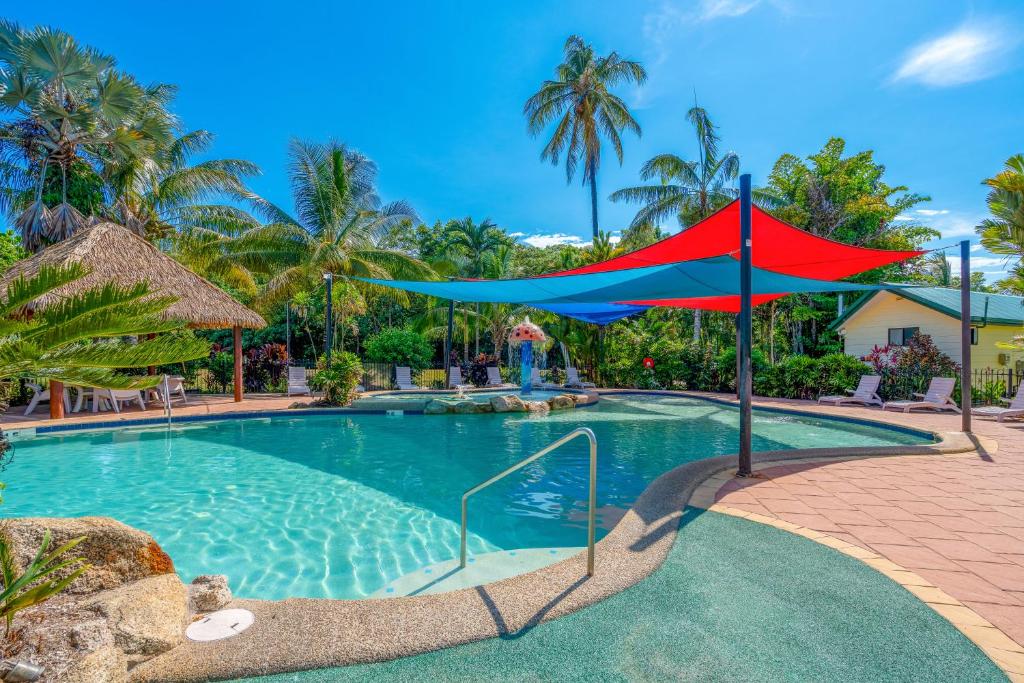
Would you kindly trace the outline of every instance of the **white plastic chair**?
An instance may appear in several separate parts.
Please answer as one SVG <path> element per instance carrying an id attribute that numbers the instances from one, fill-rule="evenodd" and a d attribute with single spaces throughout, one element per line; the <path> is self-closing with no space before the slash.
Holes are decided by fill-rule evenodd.
<path id="1" fill-rule="evenodd" d="M 32 390 L 33 394 L 27 407 L 24 413 L 27 416 L 32 413 L 40 402 L 50 402 L 50 389 L 43 389 L 40 385 L 32 383 L 25 383 Z M 70 401 L 67 386 L 62 390 L 62 398 L 66 412 L 70 412 Z"/>
<path id="2" fill-rule="evenodd" d="M 568 388 L 596 388 L 595 384 L 591 382 L 585 382 L 580 379 L 578 371 L 575 367 L 569 366 L 566 369 L 566 382 L 564 386 Z"/>
<path id="3" fill-rule="evenodd" d="M 395 379 L 399 390 L 420 390 L 424 388 L 414 385 L 411 375 L 411 368 L 403 366 L 396 366 L 395 371 Z"/>
<path id="4" fill-rule="evenodd" d="M 307 383 L 306 372 L 305 367 L 289 366 L 288 371 L 287 396 L 298 394 L 311 395 L 311 391 Z"/>
<path id="5" fill-rule="evenodd" d="M 184 378 L 180 376 L 166 376 L 167 388 L 172 402 L 178 400 L 187 404 L 187 398 L 184 383 Z M 164 404 L 167 400 L 163 395 L 164 387 L 164 383 L 162 382 L 152 390 L 156 394 L 157 400 Z"/>
<path id="6" fill-rule="evenodd" d="M 1009 403 L 1008 407 L 994 406 L 985 406 L 972 409 L 972 414 L 989 417 L 996 417 L 997 421 L 1002 422 L 1006 418 L 1024 418 L 1024 380 L 1022 380 L 1013 399 L 1007 403 Z"/>
<path id="7" fill-rule="evenodd" d="M 531 385 L 536 388 L 547 389 L 557 388 L 558 385 L 549 382 L 545 382 L 541 377 L 539 368 L 533 367 L 531 370 Z"/>
<path id="8" fill-rule="evenodd" d="M 456 389 L 460 386 L 465 386 L 460 366 L 450 366 L 449 371 L 448 389 Z"/>
<path id="9" fill-rule="evenodd" d="M 851 391 L 847 390 L 852 395 L 848 396 L 831 395 L 819 397 L 818 402 L 837 406 L 845 404 L 882 405 L 883 403 L 877 392 L 881 379 L 879 375 L 862 375 L 857 388 Z"/>
<path id="10" fill-rule="evenodd" d="M 137 403 L 142 411 L 146 410 L 144 399 L 140 390 L 95 389 L 94 394 L 92 412 L 98 412 L 100 401 L 109 403 L 115 413 L 120 413 L 121 409 L 133 402 Z"/>
<path id="11" fill-rule="evenodd" d="M 501 377 L 500 370 L 498 367 L 489 366 L 486 368 L 488 380 L 486 386 L 491 387 L 507 387 L 516 386 L 504 382 Z"/>
<path id="12" fill-rule="evenodd" d="M 955 387 L 955 378 L 933 378 L 925 394 L 914 393 L 920 400 L 891 401 L 883 404 L 883 410 L 895 409 L 904 412 L 909 412 L 913 409 L 953 410 L 959 414 L 960 410 L 951 397 Z"/>

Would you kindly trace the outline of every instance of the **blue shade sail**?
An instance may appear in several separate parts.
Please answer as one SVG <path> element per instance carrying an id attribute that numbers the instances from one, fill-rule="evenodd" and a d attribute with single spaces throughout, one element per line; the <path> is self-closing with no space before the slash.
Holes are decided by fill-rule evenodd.
<path id="1" fill-rule="evenodd" d="M 729 255 L 654 266 L 583 274 L 521 279 L 469 281 L 405 281 L 362 278 L 366 282 L 447 299 L 466 302 L 499 302 L 537 305 L 578 303 L 603 304 L 627 301 L 732 295 L 740 294 L 740 263 Z M 787 275 L 752 267 L 752 294 L 775 294 L 879 290 L 885 287 L 812 279 Z"/>
<path id="2" fill-rule="evenodd" d="M 618 304 L 601 304 L 571 303 L 569 304 L 552 304 L 532 305 L 536 308 L 583 321 L 600 325 L 606 325 L 626 317 L 640 313 L 649 309 L 649 306 Z"/>

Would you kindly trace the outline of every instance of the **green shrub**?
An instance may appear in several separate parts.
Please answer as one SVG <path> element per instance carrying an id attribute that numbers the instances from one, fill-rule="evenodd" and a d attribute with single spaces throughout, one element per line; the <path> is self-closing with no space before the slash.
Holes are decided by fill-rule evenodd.
<path id="1" fill-rule="evenodd" d="M 369 361 L 410 367 L 414 370 L 420 370 L 429 367 L 433 354 L 433 347 L 423 336 L 410 330 L 388 328 L 366 339 L 365 354 Z"/>
<path id="2" fill-rule="evenodd" d="M 323 392 L 323 403 L 339 406 L 348 405 L 354 397 L 356 388 L 360 381 L 362 374 L 362 366 L 358 356 L 350 352 L 340 352 L 332 354 L 331 368 L 321 367 L 309 381 L 310 389 Z"/>
<path id="3" fill-rule="evenodd" d="M 206 361 L 206 366 L 210 374 L 211 378 L 216 384 L 220 385 L 222 393 L 226 393 L 228 384 L 233 381 L 234 365 L 233 353 L 222 351 L 214 354 Z"/>
<path id="4" fill-rule="evenodd" d="M 737 360 L 735 347 L 731 347 L 720 353 L 715 360 L 715 365 L 717 377 L 715 390 L 722 391 L 736 391 L 736 368 Z M 763 373 L 769 365 L 761 350 L 754 348 L 751 353 L 751 364 L 754 378 Z"/>
<path id="5" fill-rule="evenodd" d="M 871 373 L 871 367 L 859 360 L 844 354 L 834 353 L 816 359 L 802 355 L 789 356 L 774 366 L 764 366 L 754 374 L 754 393 L 761 396 L 806 399 L 813 399 L 824 394 L 844 394 L 846 390 L 856 388 L 861 375 Z"/>

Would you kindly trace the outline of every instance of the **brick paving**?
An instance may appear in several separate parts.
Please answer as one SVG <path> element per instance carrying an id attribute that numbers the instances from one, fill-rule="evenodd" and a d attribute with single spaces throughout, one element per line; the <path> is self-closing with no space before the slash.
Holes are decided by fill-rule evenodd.
<path id="1" fill-rule="evenodd" d="M 781 465 L 759 470 L 757 478 L 727 480 L 714 495 L 716 501 L 731 508 L 784 520 L 825 534 L 873 552 L 911 570 L 984 617 L 1019 644 L 1024 646 L 1024 421 L 1002 423 L 974 417 L 973 432 L 981 438 L 977 452 L 950 456 L 909 456 Z M 820 407 L 806 402 L 758 399 L 756 404 L 795 407 L 823 413 L 863 417 L 938 431 L 959 431 L 961 417 L 952 414 L 884 413 L 877 409 Z"/>

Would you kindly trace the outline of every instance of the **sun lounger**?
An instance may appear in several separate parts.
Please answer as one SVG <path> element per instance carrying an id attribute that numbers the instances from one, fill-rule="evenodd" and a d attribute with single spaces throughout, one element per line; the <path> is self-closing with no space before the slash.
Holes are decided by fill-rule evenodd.
<path id="1" fill-rule="evenodd" d="M 857 388 L 848 392 L 852 395 L 846 396 L 832 395 L 819 397 L 818 404 L 831 404 L 837 406 L 845 404 L 878 405 L 884 404 L 877 392 L 881 379 L 879 375 L 862 375 Z"/>
<path id="2" fill-rule="evenodd" d="M 927 392 L 923 394 L 915 393 L 914 396 L 920 397 L 920 400 L 891 401 L 883 404 L 883 410 L 900 410 L 904 412 L 909 412 L 914 409 L 947 410 L 953 410 L 959 413 L 960 410 L 951 397 L 955 387 L 955 378 L 933 378 L 930 383 Z"/>
<path id="3" fill-rule="evenodd" d="M 462 386 L 466 386 L 459 366 L 450 366 L 448 386 L 449 389 L 456 389 Z"/>
<path id="4" fill-rule="evenodd" d="M 94 389 L 93 412 L 98 412 L 100 402 L 109 404 L 115 413 L 120 413 L 121 409 L 131 403 L 137 403 L 142 410 L 146 410 L 144 399 L 140 390 Z"/>
<path id="5" fill-rule="evenodd" d="M 40 402 L 50 402 L 50 389 L 44 389 L 39 385 L 32 383 L 25 383 L 33 393 L 33 395 L 24 413 L 26 416 L 32 413 Z M 70 401 L 68 392 L 66 386 L 62 392 L 62 398 L 66 412 L 70 412 Z"/>
<path id="6" fill-rule="evenodd" d="M 594 388 L 596 387 L 595 383 L 582 381 L 579 376 L 578 371 L 575 367 L 569 366 L 566 369 L 566 381 L 564 386 L 567 388 Z"/>
<path id="7" fill-rule="evenodd" d="M 488 380 L 486 386 L 491 387 L 512 387 L 517 385 L 506 383 L 502 380 L 499 368 L 490 366 L 486 368 Z"/>
<path id="8" fill-rule="evenodd" d="M 412 380 L 410 367 L 396 366 L 395 373 L 396 384 L 397 384 L 399 390 L 422 390 L 423 388 L 415 385 Z"/>
<path id="9" fill-rule="evenodd" d="M 289 366 L 288 370 L 287 397 L 296 394 L 311 395 L 311 391 L 307 383 L 307 377 L 306 368 L 295 366 Z"/>
<path id="10" fill-rule="evenodd" d="M 985 406 L 972 409 L 972 414 L 980 416 L 994 417 L 1001 422 L 1008 418 L 1024 418 L 1024 380 L 1022 380 L 1013 399 L 1007 403 L 1009 403 L 1008 407 L 994 406 Z"/>
<path id="11" fill-rule="evenodd" d="M 535 367 L 531 369 L 531 383 L 534 388 L 549 389 L 560 388 L 559 385 L 552 383 L 543 381 L 540 374 L 540 370 Z"/>

